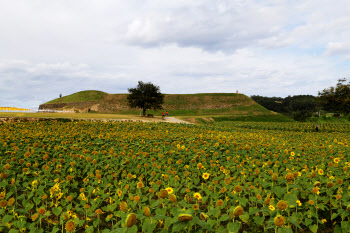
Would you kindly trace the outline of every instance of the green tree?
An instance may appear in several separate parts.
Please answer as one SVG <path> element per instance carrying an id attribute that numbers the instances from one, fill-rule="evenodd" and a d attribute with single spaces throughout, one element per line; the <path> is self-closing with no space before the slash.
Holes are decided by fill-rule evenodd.
<path id="1" fill-rule="evenodd" d="M 350 113 L 350 81 L 347 85 L 345 77 L 344 79 L 339 79 L 337 84 L 334 88 L 332 85 L 331 87 L 327 88 L 320 92 L 318 94 L 317 102 L 325 111 L 334 112 L 340 114 Z"/>
<path id="2" fill-rule="evenodd" d="M 127 97 L 129 106 L 132 108 L 141 108 L 143 112 L 143 116 L 147 115 L 146 114 L 146 110 L 148 109 L 152 109 L 156 110 L 158 109 L 162 109 L 162 105 L 164 101 L 164 94 L 161 93 L 160 90 L 159 86 L 156 86 L 151 83 L 152 82 L 144 83 L 140 80 L 136 88 L 129 88 L 128 91 L 130 93 Z"/>

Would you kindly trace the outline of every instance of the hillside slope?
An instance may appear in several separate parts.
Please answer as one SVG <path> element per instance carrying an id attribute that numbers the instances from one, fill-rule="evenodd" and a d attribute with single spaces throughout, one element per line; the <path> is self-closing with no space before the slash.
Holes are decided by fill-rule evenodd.
<path id="1" fill-rule="evenodd" d="M 189 115 L 193 116 L 197 115 L 204 116 L 225 116 L 270 115 L 274 115 L 276 114 L 266 109 L 248 97 L 242 94 L 228 93 L 204 93 L 200 94 L 166 94 L 164 101 L 163 108 L 173 116 L 185 116 Z M 53 110 L 72 109 L 77 112 L 92 112 L 107 113 L 130 114 L 140 114 L 140 110 L 136 109 L 130 109 L 127 103 L 127 94 L 110 94 L 99 91 L 81 91 L 67 96 L 55 99 L 44 104 L 40 105 L 39 109 L 49 109 Z M 146 113 L 159 114 L 162 112 L 151 110 Z"/>

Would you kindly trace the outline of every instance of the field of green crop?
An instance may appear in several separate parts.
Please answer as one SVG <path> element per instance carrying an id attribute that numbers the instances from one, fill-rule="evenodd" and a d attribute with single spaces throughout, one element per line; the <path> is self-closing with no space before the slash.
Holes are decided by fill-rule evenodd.
<path id="1" fill-rule="evenodd" d="M 0 232 L 168 232 L 333 232 L 350 232 L 350 126 L 343 124 L 320 124 L 320 132 L 314 132 L 314 124 L 289 122 L 285 123 L 221 122 L 204 125 L 193 125 L 158 123 L 137 123 L 70 122 L 44 121 L 45 122 L 0 123 Z"/>

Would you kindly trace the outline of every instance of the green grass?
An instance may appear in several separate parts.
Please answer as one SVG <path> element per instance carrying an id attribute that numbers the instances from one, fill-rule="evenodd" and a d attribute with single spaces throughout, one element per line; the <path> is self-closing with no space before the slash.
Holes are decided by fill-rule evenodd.
<path id="1" fill-rule="evenodd" d="M 349 124 L 350 122 L 350 114 L 347 116 L 338 117 L 328 116 L 324 115 L 320 117 L 312 117 L 307 120 L 309 122 L 327 123 L 345 124 Z"/>
<path id="2" fill-rule="evenodd" d="M 147 110 L 147 114 L 157 115 L 161 116 L 163 111 L 168 111 L 169 116 L 213 116 L 230 115 L 239 116 L 244 115 L 242 116 L 251 115 L 273 115 L 272 112 L 257 104 L 246 106 L 243 105 L 239 106 L 233 106 L 228 108 L 210 109 L 174 109 L 154 110 Z M 132 110 L 128 110 L 113 112 L 117 114 L 134 115 L 139 115 L 141 111 L 140 109 L 130 109 Z"/>
<path id="3" fill-rule="evenodd" d="M 212 118 L 216 121 L 214 122 L 233 121 L 240 121 L 259 122 L 294 122 L 294 120 L 283 115 L 279 114 L 277 115 L 266 115 L 248 116 L 242 116 L 234 117 L 236 116 L 222 117 L 214 117 Z"/>
<path id="4" fill-rule="evenodd" d="M 89 90 L 85 90 L 87 91 L 83 91 L 79 92 L 66 96 L 52 100 L 44 104 L 66 103 L 77 102 L 96 101 L 102 100 L 104 98 L 109 94 L 106 93 L 101 91 Z"/>
<path id="5" fill-rule="evenodd" d="M 169 117 L 170 116 L 208 116 L 229 115 L 245 115 L 251 115 L 249 114 L 255 115 L 272 114 L 270 111 L 249 106 L 239 106 L 237 107 L 230 108 L 216 109 L 201 109 L 197 110 L 193 109 L 189 110 L 168 110 Z M 123 111 L 119 111 L 114 113 L 121 114 L 130 115 L 130 114 L 134 115 L 138 115 L 140 114 L 140 110 L 127 110 Z M 163 110 L 149 110 L 145 113 L 148 114 L 158 115 L 161 116 L 163 111 Z M 164 112 L 166 111 L 165 109 Z"/>

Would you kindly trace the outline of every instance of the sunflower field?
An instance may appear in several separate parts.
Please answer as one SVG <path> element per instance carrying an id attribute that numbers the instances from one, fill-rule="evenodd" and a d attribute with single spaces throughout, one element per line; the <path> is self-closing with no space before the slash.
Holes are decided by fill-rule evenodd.
<path id="1" fill-rule="evenodd" d="M 159 123 L 125 122 L 94 122 L 78 121 L 72 122 L 45 121 L 41 122 L 0 123 L 0 232 L 129 232 L 320 232 L 350 232 L 350 130 L 349 125 L 337 124 L 320 124 L 320 132 L 314 132 L 312 123 L 270 123 L 222 122 L 209 125 L 194 125 Z"/>

